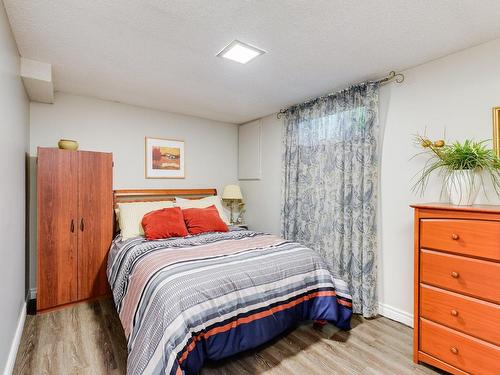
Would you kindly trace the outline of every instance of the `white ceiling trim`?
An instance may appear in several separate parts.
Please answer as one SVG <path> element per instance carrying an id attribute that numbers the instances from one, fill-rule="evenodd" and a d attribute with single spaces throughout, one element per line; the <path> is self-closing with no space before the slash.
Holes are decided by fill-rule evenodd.
<path id="1" fill-rule="evenodd" d="M 41 62 L 24 58 L 20 58 L 20 74 L 29 98 L 31 101 L 51 104 L 54 103 L 54 90 L 52 78 L 52 68 L 51 64 Z"/>

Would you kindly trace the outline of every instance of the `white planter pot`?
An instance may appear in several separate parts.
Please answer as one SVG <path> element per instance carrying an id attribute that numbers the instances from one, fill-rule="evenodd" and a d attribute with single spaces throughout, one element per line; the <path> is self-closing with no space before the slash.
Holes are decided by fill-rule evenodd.
<path id="1" fill-rule="evenodd" d="M 450 200 L 451 204 L 465 206 L 473 205 L 479 192 L 481 179 L 480 172 L 476 170 L 456 170 L 451 173 L 446 181 L 447 185 L 447 190 Z"/>

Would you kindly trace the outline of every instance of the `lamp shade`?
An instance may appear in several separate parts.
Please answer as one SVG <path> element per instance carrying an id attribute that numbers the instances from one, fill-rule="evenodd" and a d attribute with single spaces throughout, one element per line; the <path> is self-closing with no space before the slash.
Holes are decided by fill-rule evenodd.
<path id="1" fill-rule="evenodd" d="M 222 197 L 222 199 L 231 200 L 241 200 L 243 199 L 241 191 L 239 186 L 237 185 L 227 185 L 224 190 Z"/>

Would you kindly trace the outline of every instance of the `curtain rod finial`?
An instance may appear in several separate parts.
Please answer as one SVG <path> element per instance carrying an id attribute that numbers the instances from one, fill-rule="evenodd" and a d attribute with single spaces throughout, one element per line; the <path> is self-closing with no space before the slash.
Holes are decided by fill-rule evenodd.
<path id="1" fill-rule="evenodd" d="M 395 82 L 397 83 L 401 83 L 405 80 L 405 76 L 401 73 L 397 73 L 394 78 L 395 78 Z"/>
<path id="2" fill-rule="evenodd" d="M 390 82 L 394 80 L 397 83 L 401 83 L 403 82 L 405 78 L 403 74 L 402 73 L 398 73 L 395 71 L 390 71 L 388 75 L 385 77 L 376 81 L 380 84 L 384 84 Z"/>
<path id="3" fill-rule="evenodd" d="M 276 115 L 277 119 L 282 119 L 282 117 L 286 114 L 287 110 L 288 109 L 280 109 L 280 110 Z"/>

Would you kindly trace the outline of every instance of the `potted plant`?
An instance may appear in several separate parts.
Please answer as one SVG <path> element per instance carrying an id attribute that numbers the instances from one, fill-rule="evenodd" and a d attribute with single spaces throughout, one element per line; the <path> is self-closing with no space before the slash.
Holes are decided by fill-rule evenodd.
<path id="1" fill-rule="evenodd" d="M 452 204 L 459 205 L 472 205 L 476 199 L 479 189 L 484 186 L 483 175 L 488 175 L 498 196 L 500 192 L 500 159 L 495 155 L 494 151 L 486 146 L 487 140 L 478 142 L 468 139 L 463 142 L 455 142 L 449 145 L 443 140 L 433 141 L 424 136 L 417 135 L 417 141 L 424 150 L 415 156 L 427 155 L 428 159 L 425 165 L 417 175 L 417 180 L 412 189 L 423 194 L 427 186 L 430 176 L 435 172 L 442 174 L 444 181 L 442 192 L 446 191 Z"/>

